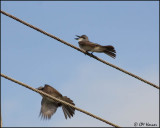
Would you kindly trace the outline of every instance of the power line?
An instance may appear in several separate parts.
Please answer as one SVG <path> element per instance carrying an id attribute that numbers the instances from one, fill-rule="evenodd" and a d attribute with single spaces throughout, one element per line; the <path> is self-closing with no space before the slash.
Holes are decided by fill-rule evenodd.
<path id="1" fill-rule="evenodd" d="M 93 114 L 79 108 L 74 106 L 74 105 L 68 103 L 64 101 L 50 95 L 44 92 L 40 91 L 37 89 L 33 88 L 28 85 L 14 79 L 3 74 L 1 74 L 2 77 L 16 83 L 25 87 L 33 91 L 41 94 L 46 96 L 47 97 L 52 99 L 58 102 L 60 102 L 73 108 L 77 110 L 90 116 L 97 119 L 110 125 L 116 127 L 121 127 L 117 125 L 112 123 L 97 116 Z"/>
<path id="2" fill-rule="evenodd" d="M 12 16 L 12 15 L 1 10 L 1 13 L 15 20 L 16 20 L 21 23 L 40 32 L 50 37 L 56 39 L 54 40 L 60 41 L 60 42 L 69 46 L 89 56 L 101 62 L 114 68 L 121 71 L 122 72 L 123 72 L 139 80 L 143 81 L 143 82 L 148 84 L 158 89 L 160 89 L 160 87 L 155 84 L 152 83 L 136 75 L 121 68 L 112 64 L 101 59 L 96 56 L 89 53 L 87 53 L 79 48 L 78 48 L 71 44 L 65 41 L 64 41 L 61 39 L 57 37 L 42 30 L 22 20 L 14 16 Z"/>

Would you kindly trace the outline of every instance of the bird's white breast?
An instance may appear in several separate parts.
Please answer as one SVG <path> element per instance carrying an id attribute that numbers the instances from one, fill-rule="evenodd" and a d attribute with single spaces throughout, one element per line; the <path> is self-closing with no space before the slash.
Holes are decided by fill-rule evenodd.
<path id="1" fill-rule="evenodd" d="M 78 41 L 83 41 L 84 39 L 83 38 L 79 38 Z"/>

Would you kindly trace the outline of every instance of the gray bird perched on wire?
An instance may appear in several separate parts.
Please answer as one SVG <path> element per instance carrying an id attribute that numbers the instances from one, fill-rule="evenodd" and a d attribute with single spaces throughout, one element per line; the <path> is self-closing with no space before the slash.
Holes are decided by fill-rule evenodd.
<path id="1" fill-rule="evenodd" d="M 74 38 L 80 42 L 78 42 L 80 47 L 80 48 L 86 51 L 86 52 L 91 51 L 92 53 L 91 54 L 94 52 L 104 53 L 108 55 L 113 58 L 117 57 L 116 56 L 116 52 L 113 46 L 109 45 L 105 46 L 100 45 L 89 41 L 88 37 L 85 35 L 80 36 L 76 35 L 77 37 L 78 38 Z"/>
<path id="2" fill-rule="evenodd" d="M 39 116 L 40 115 L 42 119 L 50 119 L 51 117 L 56 111 L 58 107 L 62 107 L 62 109 L 64 113 L 65 118 L 67 119 L 67 117 L 71 118 L 71 116 L 72 118 L 75 112 L 75 109 L 69 106 L 56 101 L 49 98 L 43 95 L 42 95 L 41 108 L 40 112 Z M 73 105 L 75 105 L 71 99 L 66 96 L 62 96 L 62 94 L 57 91 L 57 90 L 50 86 L 46 84 L 44 85 L 46 86 L 42 87 L 37 88 L 37 89 L 42 91 L 46 93 L 59 99 L 69 103 Z"/>

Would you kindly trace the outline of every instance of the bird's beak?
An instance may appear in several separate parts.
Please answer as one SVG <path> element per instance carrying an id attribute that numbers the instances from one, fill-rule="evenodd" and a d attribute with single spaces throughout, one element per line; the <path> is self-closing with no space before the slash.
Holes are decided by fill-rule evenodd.
<path id="1" fill-rule="evenodd" d="M 41 90 L 44 88 L 41 86 L 35 89 Z"/>
<path id="2" fill-rule="evenodd" d="M 38 89 L 39 91 L 39 88 L 35 88 Z"/>
<path id="3" fill-rule="evenodd" d="M 75 36 L 79 37 L 74 39 L 77 40 L 81 37 L 77 35 Z"/>

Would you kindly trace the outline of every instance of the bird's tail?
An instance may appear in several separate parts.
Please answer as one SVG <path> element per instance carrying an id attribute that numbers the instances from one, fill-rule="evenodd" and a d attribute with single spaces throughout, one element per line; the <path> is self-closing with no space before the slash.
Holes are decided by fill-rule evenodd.
<path id="1" fill-rule="evenodd" d="M 67 119 L 67 117 L 71 118 L 71 116 L 72 118 L 75 112 L 75 109 L 67 105 L 63 104 L 62 105 L 62 109 L 64 113 L 65 118 Z M 65 96 L 63 96 L 62 100 L 63 100 L 73 105 L 75 105 L 71 99 Z"/>
<path id="2" fill-rule="evenodd" d="M 116 56 L 116 52 L 113 46 L 109 45 L 107 46 L 103 46 L 104 50 L 103 52 L 113 58 L 117 57 Z"/>

